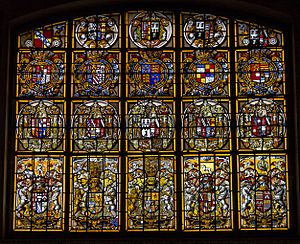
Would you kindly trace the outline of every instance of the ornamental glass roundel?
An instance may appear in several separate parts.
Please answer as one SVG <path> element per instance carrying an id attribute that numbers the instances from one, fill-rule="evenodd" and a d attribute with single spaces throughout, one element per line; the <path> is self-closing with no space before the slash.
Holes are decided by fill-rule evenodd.
<path id="1" fill-rule="evenodd" d="M 63 94 L 64 68 L 65 70 L 64 57 L 63 52 L 37 51 L 32 53 L 26 52 L 21 52 L 19 55 L 19 70 L 20 96 L 34 96 L 41 97 L 58 96 L 62 96 Z"/>
<path id="2" fill-rule="evenodd" d="M 137 14 L 131 21 L 129 25 L 129 35 L 132 42 L 137 46 L 141 48 L 158 48 L 162 47 L 167 44 L 170 39 L 172 35 L 172 23 L 170 19 L 162 13 L 158 12 L 150 12 L 144 11 Z"/>
<path id="3" fill-rule="evenodd" d="M 283 64 L 280 51 L 260 50 L 254 50 L 249 52 L 245 51 L 238 53 L 238 71 L 239 91 L 240 95 L 254 94 L 256 95 L 279 94 L 283 92 L 281 85 L 283 78 Z"/>
<path id="4" fill-rule="evenodd" d="M 64 128 L 65 124 L 63 115 L 62 108 L 55 104 L 49 101 L 42 100 L 40 101 L 34 101 L 24 105 L 21 109 L 18 116 L 17 123 L 17 136 L 21 145 L 24 150 L 28 150 L 38 152 L 50 151 L 58 149 L 63 142 L 64 134 Z"/>
<path id="5" fill-rule="evenodd" d="M 227 35 L 227 30 L 225 20 L 219 17 L 213 15 L 207 14 L 198 14 L 186 19 L 184 26 L 183 32 L 184 36 L 186 42 L 193 47 L 197 48 L 210 47 L 217 47 L 223 43 Z"/>
<path id="6" fill-rule="evenodd" d="M 168 105 L 157 100 L 147 100 L 136 103 L 132 106 L 130 110 L 128 115 L 127 128 L 127 135 L 130 143 L 135 150 L 148 151 L 153 151 L 166 150 L 170 145 L 173 138 L 174 130 L 174 118 L 173 113 L 171 109 Z"/>
<path id="7" fill-rule="evenodd" d="M 248 149 L 257 150 L 268 150 L 280 147 L 284 140 L 285 130 L 285 117 L 284 113 L 280 104 L 269 99 L 261 98 L 263 99 L 254 99 L 248 102 L 245 102 L 241 107 L 238 117 L 238 135 L 241 142 L 240 147 Z"/>
<path id="8" fill-rule="evenodd" d="M 120 122 L 117 111 L 114 106 L 104 101 L 88 101 L 76 107 L 72 120 L 72 132 L 73 138 L 75 145 L 75 150 L 95 151 L 100 152 L 108 150 L 114 149 L 119 137 L 120 129 Z"/>
<path id="9" fill-rule="evenodd" d="M 221 149 L 226 145 L 229 139 L 230 131 L 230 122 L 228 112 L 224 105 L 215 101 L 211 100 L 198 100 L 188 105 L 184 112 L 183 119 L 183 137 L 190 148 L 195 150 L 202 151 L 212 151 L 216 150 Z"/>
<path id="10" fill-rule="evenodd" d="M 106 16 L 98 15 L 95 15 L 80 19 L 77 23 L 75 29 L 75 38 L 79 45 L 85 48 L 108 48 L 112 46 L 116 42 L 118 35 L 118 28 L 116 23 L 114 19 Z"/>

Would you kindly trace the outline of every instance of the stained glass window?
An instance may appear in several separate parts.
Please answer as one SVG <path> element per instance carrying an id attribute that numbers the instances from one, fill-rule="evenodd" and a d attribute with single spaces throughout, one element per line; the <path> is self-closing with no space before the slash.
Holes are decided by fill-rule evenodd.
<path id="1" fill-rule="evenodd" d="M 284 37 L 283 32 L 262 24 L 203 12 L 159 11 L 138 10 L 106 13 L 100 12 L 85 16 L 69 17 L 59 22 L 18 33 L 18 50 L 15 60 L 15 131 L 14 172 L 13 230 L 20 231 L 109 232 L 191 232 L 261 230 L 285 230 L 290 228 L 290 218 L 287 129 L 288 109 Z"/>

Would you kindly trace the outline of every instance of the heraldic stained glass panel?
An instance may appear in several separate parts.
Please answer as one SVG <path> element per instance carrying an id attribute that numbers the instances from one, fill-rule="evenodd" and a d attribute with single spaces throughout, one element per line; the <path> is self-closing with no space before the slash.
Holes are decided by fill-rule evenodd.
<path id="1" fill-rule="evenodd" d="M 181 43 L 181 47 L 205 48 L 228 47 L 229 45 L 229 22 L 227 18 L 210 14 L 190 13 L 181 13 L 181 37 L 180 35 Z"/>
<path id="2" fill-rule="evenodd" d="M 65 69 L 66 63 L 65 56 L 65 52 L 61 51 L 20 51 L 18 54 L 17 77 L 17 96 L 24 97 L 38 97 L 42 98 L 53 97 L 63 97 L 65 94 Z"/>
<path id="3" fill-rule="evenodd" d="M 189 101 L 182 101 L 182 136 L 183 136 L 181 145 L 184 152 L 194 151 L 227 151 L 231 150 L 230 125 L 230 108 L 228 100 L 223 100 L 199 99 L 201 100 Z"/>
<path id="4" fill-rule="evenodd" d="M 72 231 L 118 231 L 120 226 L 119 219 L 120 212 L 119 189 L 120 180 L 119 171 L 119 158 L 112 156 L 105 156 L 97 157 L 89 156 L 87 157 L 83 156 L 79 157 L 72 157 L 71 180 L 70 229 Z"/>
<path id="5" fill-rule="evenodd" d="M 120 14 L 111 14 L 109 15 L 93 15 L 85 17 L 81 17 L 74 20 L 73 25 L 72 46 L 75 48 L 120 48 L 120 41 L 119 39 L 121 35 L 120 28 Z"/>
<path id="6" fill-rule="evenodd" d="M 231 167 L 231 157 L 228 155 L 207 155 L 203 156 L 195 155 L 190 155 L 182 157 L 182 181 L 183 193 L 182 200 L 184 205 L 183 220 L 183 230 L 194 231 L 223 230 L 232 230 L 232 198 Z"/>
<path id="7" fill-rule="evenodd" d="M 174 63 L 175 55 L 173 51 L 132 51 L 127 53 L 127 96 L 131 97 L 135 96 L 144 97 L 153 96 L 158 97 L 165 96 L 174 98 L 175 94 L 175 87 L 174 83 L 175 79 Z"/>
<path id="8" fill-rule="evenodd" d="M 156 156 L 127 156 L 126 183 L 126 209 L 127 213 L 126 218 L 126 227 L 128 231 L 150 231 L 161 230 L 159 231 L 175 230 L 176 226 L 176 187 L 175 180 L 176 176 L 175 163 L 175 157 L 170 155 L 159 156 L 155 155 Z"/>
<path id="9" fill-rule="evenodd" d="M 175 147 L 174 143 L 175 129 L 174 102 L 166 100 L 162 101 L 158 100 L 142 100 L 138 101 L 134 100 L 127 103 L 127 138 L 126 142 L 128 151 L 133 152 L 153 152 L 174 151 Z"/>
<path id="10" fill-rule="evenodd" d="M 33 156 L 17 156 L 15 160 L 15 169 L 14 204 L 14 230 L 33 231 L 33 230 L 42 231 L 63 230 L 64 216 L 64 197 L 65 193 L 64 182 L 64 156 L 50 156 L 48 157 L 35 155 Z"/>
<path id="11" fill-rule="evenodd" d="M 238 132 L 238 147 L 243 150 L 283 150 L 287 148 L 286 125 L 286 107 L 285 100 L 280 98 L 275 99 L 257 98 L 255 99 L 240 99 L 237 103 L 239 113 L 237 122 L 238 124 L 237 128 Z"/>
<path id="12" fill-rule="evenodd" d="M 72 110 L 73 112 L 71 128 L 72 132 L 72 150 L 79 152 L 92 152 L 115 151 L 119 151 L 120 120 L 119 117 L 120 105 L 119 101 L 108 100 L 108 102 L 101 100 L 91 100 L 86 102 L 82 101 L 72 101 Z"/>
<path id="13" fill-rule="evenodd" d="M 16 150 L 21 151 L 40 152 L 59 151 L 63 151 L 65 146 L 65 113 L 64 102 L 60 101 L 36 100 L 32 101 L 26 101 L 22 100 L 17 102 L 17 107 L 18 111 L 16 127 Z"/>
<path id="14" fill-rule="evenodd" d="M 175 25 L 174 14 L 170 12 L 144 11 L 129 11 L 126 16 L 127 42 L 127 47 L 132 48 L 153 48 L 170 47 L 174 47 L 174 37 L 175 39 L 174 31 Z"/>
<path id="15" fill-rule="evenodd" d="M 120 82 L 120 53 L 111 51 L 110 52 L 96 51 L 78 51 L 73 53 L 73 76 L 72 95 L 75 97 L 118 97 L 120 94 L 119 84 Z"/>
<path id="16" fill-rule="evenodd" d="M 254 23 L 239 20 L 235 20 L 235 34 L 237 38 L 235 41 L 237 47 L 271 47 L 269 48 L 276 47 L 280 47 L 284 45 L 283 38 L 283 33 L 277 30 L 261 25 Z"/>
<path id="17" fill-rule="evenodd" d="M 217 50 L 209 51 L 183 51 L 181 58 L 181 79 L 183 80 L 182 85 L 182 96 L 209 96 L 213 95 L 224 96 L 228 96 L 230 91 L 229 82 L 229 51 L 215 51 Z"/>
<path id="18" fill-rule="evenodd" d="M 249 154 L 246 155 L 242 154 L 238 156 L 238 166 L 239 214 L 239 227 L 242 229 L 285 229 L 289 228 L 289 209 L 288 196 L 289 192 L 288 185 L 288 173 L 287 154 L 274 153 L 272 154 L 257 154 L 253 155 Z"/>
<path id="19" fill-rule="evenodd" d="M 44 26 L 44 27 L 39 28 L 22 33 L 19 34 L 18 39 L 18 47 L 21 48 L 31 48 L 40 49 L 55 48 L 53 49 L 66 48 L 67 46 L 67 34 L 68 36 L 67 27 L 67 22 L 59 22 L 61 23 L 56 23 Z"/>
<path id="20" fill-rule="evenodd" d="M 282 49 L 254 49 L 252 50 L 240 50 L 236 51 L 236 67 L 237 73 L 236 77 L 237 81 L 237 87 L 236 92 L 241 96 L 252 95 L 259 96 L 274 95 L 272 96 L 285 95 L 285 88 L 284 57 Z"/>

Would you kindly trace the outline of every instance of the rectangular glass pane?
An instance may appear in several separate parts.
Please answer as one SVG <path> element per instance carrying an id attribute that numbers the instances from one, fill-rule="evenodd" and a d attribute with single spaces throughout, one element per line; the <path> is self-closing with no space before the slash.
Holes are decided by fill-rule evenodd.
<path id="1" fill-rule="evenodd" d="M 239 201 L 239 228 L 243 230 L 254 229 L 285 229 L 289 228 L 289 224 L 288 179 L 288 166 L 286 154 L 257 154 L 255 155 L 238 155 L 238 179 Z"/>
<path id="2" fill-rule="evenodd" d="M 59 231 L 63 230 L 64 204 L 64 156 L 50 156 L 48 157 L 36 155 L 34 156 L 16 156 L 15 175 L 14 206 L 14 230 L 27 231 L 37 231 L 41 230 L 46 231 Z"/>
<path id="3" fill-rule="evenodd" d="M 71 128 L 72 132 L 71 137 L 72 141 L 71 145 L 74 152 L 79 152 L 88 151 L 92 152 L 115 151 L 119 151 L 120 143 L 119 144 L 120 126 L 120 102 L 115 100 L 91 100 L 87 101 L 80 100 L 72 102 L 72 126 Z"/>
<path id="4" fill-rule="evenodd" d="M 153 152 L 158 151 L 162 152 L 175 150 L 175 145 L 174 141 L 175 135 L 175 105 L 173 101 L 167 100 L 162 101 L 152 99 L 154 100 L 133 100 L 127 103 L 126 111 L 127 119 L 126 147 L 127 151 L 138 153 L 139 151 L 148 152 Z"/>
<path id="5" fill-rule="evenodd" d="M 231 156 L 227 155 L 207 155 L 203 156 L 195 155 L 191 155 L 182 157 L 182 177 L 183 217 L 183 230 L 187 231 L 230 230 L 232 229 L 232 205 L 231 160 Z"/>
<path id="6" fill-rule="evenodd" d="M 127 158 L 126 183 L 126 229 L 129 231 L 149 231 L 154 230 L 159 231 L 175 230 L 176 226 L 176 205 L 175 160 L 174 156 L 167 156 L 132 156 Z"/>
<path id="7" fill-rule="evenodd" d="M 253 50 L 236 50 L 236 92 L 237 96 L 250 96 L 248 95 L 263 96 L 271 95 L 274 96 L 280 96 L 285 95 L 285 76 L 284 53 L 281 49 L 257 49 Z"/>
<path id="8" fill-rule="evenodd" d="M 17 101 L 17 113 L 16 117 L 17 122 L 16 131 L 16 150 L 21 151 L 40 152 L 63 151 L 65 146 L 65 103 L 58 100 L 51 101 L 47 100 L 36 100 L 32 101 L 28 100 Z"/>
<path id="9" fill-rule="evenodd" d="M 17 76 L 17 97 L 34 97 L 38 98 L 63 97 L 65 96 L 65 85 L 66 79 L 65 75 L 66 65 L 66 59 L 65 52 L 59 51 L 21 51 L 18 53 Z"/>
<path id="10" fill-rule="evenodd" d="M 175 55 L 173 51 L 159 51 L 161 52 L 153 51 L 142 52 L 136 51 L 132 51 L 127 54 L 127 97 L 171 97 L 173 98 L 175 95 L 175 61 Z"/>
<path id="11" fill-rule="evenodd" d="M 227 151 L 231 150 L 230 120 L 230 115 L 231 113 L 229 101 L 224 99 L 201 99 L 197 100 L 186 100 L 181 103 L 182 124 L 183 128 L 181 143 L 182 149 L 185 152 L 210 151 Z"/>
<path id="12" fill-rule="evenodd" d="M 120 204 L 119 195 L 120 187 L 119 158 L 111 156 L 99 157 L 93 156 L 89 157 L 80 156 L 80 157 L 72 157 L 71 176 L 70 228 L 71 231 L 118 231 L 120 225 L 119 221 L 120 217 Z"/>
<path id="13" fill-rule="evenodd" d="M 182 96 L 209 96 L 213 95 L 224 96 L 228 96 L 230 91 L 229 83 L 230 79 L 229 72 L 230 72 L 229 65 L 229 51 L 215 50 L 213 51 L 183 51 L 181 55 L 181 82 Z"/>
<path id="14" fill-rule="evenodd" d="M 95 51 L 77 51 L 73 53 L 72 76 L 72 97 L 88 97 L 92 98 L 99 97 L 120 97 L 120 56 L 120 52 L 116 52 L 110 51 L 111 52 Z"/>
<path id="15" fill-rule="evenodd" d="M 243 150 L 279 150 L 286 149 L 287 145 L 287 136 L 286 127 L 287 123 L 286 118 L 286 107 L 285 100 L 280 98 L 276 99 L 257 98 L 255 99 L 239 99 L 237 102 L 237 109 L 238 113 L 237 118 L 238 149 Z"/>

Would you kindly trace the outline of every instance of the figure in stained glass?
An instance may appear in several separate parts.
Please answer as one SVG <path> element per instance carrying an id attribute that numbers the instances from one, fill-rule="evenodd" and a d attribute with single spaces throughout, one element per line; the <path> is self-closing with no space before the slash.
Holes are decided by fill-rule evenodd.
<path id="1" fill-rule="evenodd" d="M 284 93 L 284 68 L 281 51 L 274 51 L 263 49 L 262 50 L 242 51 L 237 51 L 237 67 L 238 71 L 237 75 L 238 87 L 238 91 L 239 95 L 278 95 Z"/>
<path id="2" fill-rule="evenodd" d="M 187 105 L 184 111 L 183 118 L 183 137 L 189 147 L 184 149 L 190 149 L 200 151 L 212 151 L 222 149 L 229 149 L 229 147 L 230 123 L 228 111 L 226 107 L 229 106 L 227 102 L 220 103 L 212 100 L 198 100 L 194 102 Z"/>
<path id="3" fill-rule="evenodd" d="M 173 113 L 171 109 L 168 104 L 161 102 L 157 100 L 144 100 L 146 101 L 141 101 L 131 106 L 128 114 L 127 129 L 127 137 L 130 143 L 129 148 L 135 150 L 139 150 L 147 152 L 153 151 L 166 150 L 171 150 L 174 131 L 174 118 Z"/>
<path id="4" fill-rule="evenodd" d="M 15 230 L 42 230 L 46 229 L 53 230 L 63 230 L 63 162 L 63 158 L 59 157 L 46 157 L 38 156 L 33 158 L 26 156 L 19 156 L 16 161 L 16 176 L 15 201 L 14 226 Z"/>
<path id="5" fill-rule="evenodd" d="M 237 35 L 237 45 L 243 47 L 268 47 L 281 46 L 283 43 L 283 34 L 279 31 L 272 29 L 262 25 L 259 25 L 242 21 L 236 21 L 235 24 Z"/>
<path id="6" fill-rule="evenodd" d="M 198 51 L 194 52 L 183 52 L 182 55 L 183 60 L 182 63 L 183 92 L 183 95 L 190 96 L 200 95 L 204 96 L 215 95 L 228 95 L 229 70 L 228 57 L 228 53 L 219 51 Z"/>
<path id="7" fill-rule="evenodd" d="M 184 23 L 183 30 L 183 34 L 185 42 L 190 46 L 197 48 L 225 46 L 227 45 L 226 39 L 227 37 L 227 19 L 209 14 L 189 14 L 183 15 Z"/>
<path id="8" fill-rule="evenodd" d="M 183 182 L 184 188 L 183 195 L 184 207 L 183 205 L 184 213 L 184 230 L 201 230 L 224 229 L 232 229 L 231 210 L 231 188 L 230 183 L 231 179 L 230 172 L 230 156 L 214 156 L 208 155 L 203 157 L 193 156 L 185 156 L 183 160 Z"/>
<path id="9" fill-rule="evenodd" d="M 75 47 L 94 48 L 109 48 L 113 46 L 117 42 L 118 36 L 118 15 L 105 16 L 103 15 L 91 15 L 93 16 L 84 17 L 74 20 L 74 29 L 75 43 Z"/>
<path id="10" fill-rule="evenodd" d="M 29 97 L 33 96 L 38 97 L 62 97 L 64 94 L 65 68 L 65 54 L 62 52 L 38 51 L 33 52 L 19 52 L 18 62 L 18 86 L 17 95 L 23 97 Z"/>
<path id="11" fill-rule="evenodd" d="M 174 158 L 169 156 L 159 157 L 155 156 L 156 157 L 131 157 L 128 159 L 127 170 L 128 168 L 127 177 L 127 230 L 154 230 L 175 229 L 175 174 L 174 176 L 175 171 Z"/>
<path id="12" fill-rule="evenodd" d="M 283 111 L 282 103 L 281 105 L 282 100 L 275 101 L 268 99 L 263 98 L 261 99 L 254 99 L 247 102 L 240 102 L 239 109 L 240 109 L 238 117 L 238 127 L 239 147 L 244 149 L 259 150 L 268 150 L 281 148 L 285 147 L 284 138 L 286 131 L 286 123 L 285 114 Z"/>
<path id="13" fill-rule="evenodd" d="M 243 229 L 251 229 L 274 228 L 279 229 L 288 227 L 288 207 L 287 196 L 288 192 L 287 185 L 287 167 L 285 155 L 276 155 L 271 156 L 267 155 L 258 155 L 254 156 L 250 155 L 244 155 L 239 157 L 239 169 L 240 167 L 239 177 L 240 201 L 239 199 L 240 219 L 240 227 Z"/>
<path id="14" fill-rule="evenodd" d="M 65 125 L 63 113 L 63 108 L 61 103 L 53 103 L 49 101 L 43 100 L 33 101 L 22 105 L 17 119 L 17 128 L 18 150 L 24 150 L 29 151 L 40 152 L 56 150 L 60 150 L 63 143 L 64 133 L 64 127 Z"/>
<path id="15" fill-rule="evenodd" d="M 22 48 L 65 48 L 67 45 L 66 38 L 67 40 L 67 22 L 63 22 L 46 26 L 22 33 L 19 36 L 19 47 Z"/>
<path id="16" fill-rule="evenodd" d="M 117 150 L 116 148 L 119 137 L 120 129 L 120 122 L 118 112 L 118 107 L 117 103 L 113 104 L 98 100 L 99 101 L 90 101 L 83 103 L 75 104 L 73 117 L 72 120 L 72 130 L 74 149 L 77 150 L 92 151 L 96 151 Z"/>
<path id="17" fill-rule="evenodd" d="M 129 81 L 129 85 L 128 90 L 129 96 L 174 96 L 174 67 L 173 63 L 174 61 L 174 54 L 170 52 L 166 52 L 158 51 L 153 52 L 133 52 L 128 55 L 128 60 L 129 58 L 127 69 Z"/>
<path id="18" fill-rule="evenodd" d="M 89 51 L 87 52 L 78 52 L 74 53 L 74 96 L 77 97 L 88 96 L 92 97 L 101 96 L 119 96 L 119 91 L 118 89 L 119 85 L 119 54 L 114 52 Z"/>
<path id="19" fill-rule="evenodd" d="M 82 157 L 73 158 L 72 177 L 71 175 L 72 183 L 72 188 L 71 193 L 72 199 L 71 203 L 70 226 L 70 230 L 99 231 L 114 231 L 119 229 L 119 162 L 118 158 L 112 157 L 92 157 L 86 158 Z"/>
<path id="20" fill-rule="evenodd" d="M 164 13 L 159 12 L 141 11 L 134 16 L 130 15 L 130 21 L 128 29 L 130 39 L 137 47 L 142 48 L 159 48 L 165 46 L 170 40 L 172 36 L 172 22 L 169 15 L 165 15 Z"/>

